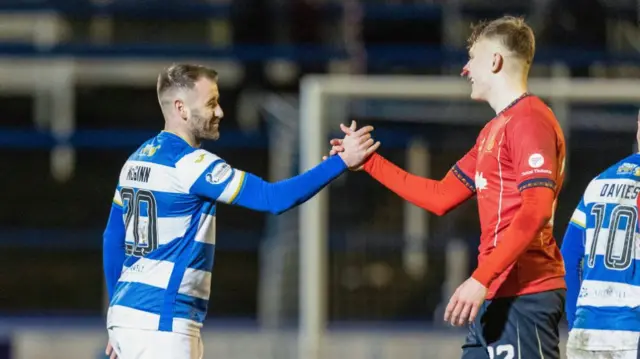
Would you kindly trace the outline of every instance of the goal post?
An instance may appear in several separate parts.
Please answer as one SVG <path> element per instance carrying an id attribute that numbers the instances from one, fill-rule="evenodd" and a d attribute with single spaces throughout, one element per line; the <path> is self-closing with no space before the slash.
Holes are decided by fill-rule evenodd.
<path id="1" fill-rule="evenodd" d="M 333 97 L 427 100 L 469 100 L 470 84 L 460 77 L 442 76 L 379 75 L 375 76 L 359 75 L 308 75 L 300 81 L 300 172 L 306 171 L 317 165 L 329 148 L 328 142 L 329 130 L 326 124 L 327 100 Z M 328 211 L 328 193 L 324 189 L 300 207 L 299 225 L 300 253 L 299 291 L 300 305 L 300 325 L 298 333 L 298 359 L 320 359 L 323 339 L 327 320 Z M 531 92 L 550 101 L 551 106 L 567 109 L 571 101 L 605 104 L 619 104 L 640 103 L 640 84 L 637 80 L 615 79 L 573 79 L 565 77 L 531 78 L 528 85 Z M 569 111 L 556 111 L 559 121 L 564 129 L 569 129 Z"/>

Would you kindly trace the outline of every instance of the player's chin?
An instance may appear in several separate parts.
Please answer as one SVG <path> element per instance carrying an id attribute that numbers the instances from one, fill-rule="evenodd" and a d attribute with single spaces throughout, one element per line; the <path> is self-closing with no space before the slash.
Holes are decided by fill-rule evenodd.
<path id="1" fill-rule="evenodd" d="M 482 96 L 480 92 L 472 88 L 471 95 L 470 93 L 470 98 L 475 101 L 482 101 L 484 100 L 484 96 Z"/>
<path id="2" fill-rule="evenodd" d="M 220 132 L 216 129 L 210 129 L 212 130 L 205 131 L 201 131 L 200 136 L 198 136 L 202 139 L 207 140 L 215 140 L 219 139 L 220 136 Z"/>
<path id="3" fill-rule="evenodd" d="M 211 140 L 218 140 L 220 136 L 220 132 L 216 130 L 208 133 L 208 139 Z"/>

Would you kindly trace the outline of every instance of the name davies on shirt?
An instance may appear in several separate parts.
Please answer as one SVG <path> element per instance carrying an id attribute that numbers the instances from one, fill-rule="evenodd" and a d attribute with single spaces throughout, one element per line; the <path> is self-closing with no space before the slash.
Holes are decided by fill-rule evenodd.
<path id="1" fill-rule="evenodd" d="M 633 200 L 637 198 L 640 191 L 640 187 L 636 185 L 632 184 L 620 183 L 604 183 L 601 188 L 600 193 L 600 197 L 617 197 L 619 198 Z"/>

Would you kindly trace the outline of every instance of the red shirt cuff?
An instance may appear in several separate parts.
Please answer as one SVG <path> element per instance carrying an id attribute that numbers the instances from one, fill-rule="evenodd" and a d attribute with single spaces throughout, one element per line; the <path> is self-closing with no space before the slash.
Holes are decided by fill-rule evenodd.
<path id="1" fill-rule="evenodd" d="M 378 153 L 374 152 L 365 162 L 363 166 L 363 168 L 366 172 L 371 173 L 376 161 L 381 157 Z"/>
<path id="2" fill-rule="evenodd" d="M 491 282 L 493 281 L 492 274 L 490 271 L 485 270 L 485 268 L 479 267 L 473 272 L 472 277 L 473 278 L 479 282 L 487 288 L 489 288 Z"/>

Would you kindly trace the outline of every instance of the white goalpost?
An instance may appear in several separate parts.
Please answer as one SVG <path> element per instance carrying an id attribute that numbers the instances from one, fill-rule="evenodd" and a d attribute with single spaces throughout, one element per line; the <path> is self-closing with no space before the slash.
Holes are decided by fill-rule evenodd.
<path id="1" fill-rule="evenodd" d="M 399 76 L 391 75 L 369 76 L 334 75 L 311 75 L 302 79 L 300 90 L 300 172 L 305 171 L 317 165 L 329 148 L 327 140 L 330 130 L 326 127 L 327 101 L 330 97 L 430 100 L 460 100 L 469 99 L 470 85 L 460 77 L 436 76 Z M 298 359 L 320 359 L 322 355 L 322 345 L 327 319 L 328 214 L 328 192 L 324 190 L 301 206 L 299 220 L 300 258 L 300 307 L 300 325 L 298 335 Z M 640 103 L 640 80 L 572 79 L 566 77 L 530 78 L 529 85 L 531 92 L 549 100 L 563 128 L 569 129 L 568 104 L 572 101 L 591 103 Z"/>

